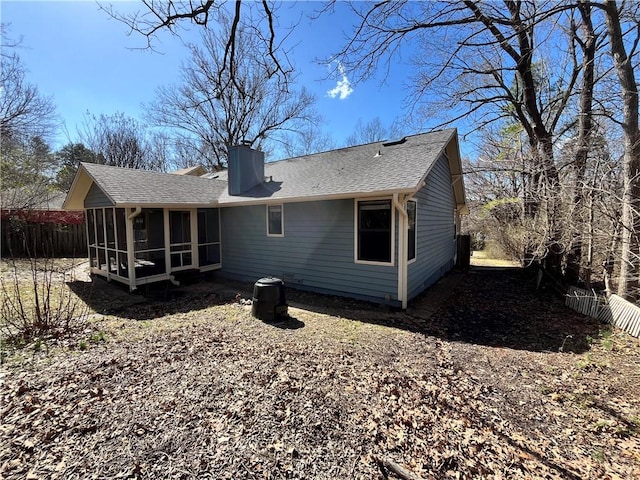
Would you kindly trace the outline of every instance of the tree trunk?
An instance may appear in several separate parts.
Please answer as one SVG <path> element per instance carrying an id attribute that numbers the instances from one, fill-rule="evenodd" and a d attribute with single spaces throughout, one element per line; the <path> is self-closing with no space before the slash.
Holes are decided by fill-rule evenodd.
<path id="1" fill-rule="evenodd" d="M 573 198 L 578 218 L 583 211 L 587 217 L 591 219 L 593 204 L 591 198 L 593 191 L 588 191 L 589 200 L 585 205 L 585 187 L 584 180 L 591 141 L 593 126 L 592 106 L 593 104 L 595 57 L 597 36 L 594 30 L 591 18 L 591 6 L 583 0 L 578 3 L 578 9 L 582 18 L 581 26 L 584 36 L 583 42 L 579 42 L 583 50 L 582 67 L 583 77 L 579 100 L 578 123 L 578 136 L 576 144 L 575 163 L 575 180 Z M 567 265 L 565 275 L 567 281 L 572 284 L 581 278 L 588 284 L 590 283 L 591 263 L 591 254 L 588 254 L 585 276 L 580 276 L 580 267 L 582 260 L 582 251 L 584 231 L 587 227 L 587 240 L 591 243 L 591 222 L 587 222 L 587 226 L 583 229 L 579 223 L 572 233 L 571 245 L 567 255 Z M 577 37 L 577 31 L 575 30 L 571 33 Z M 590 243 L 588 248 L 592 248 Z"/>
<path id="2" fill-rule="evenodd" d="M 623 114 L 622 123 L 624 139 L 623 174 L 624 189 L 622 200 L 621 262 L 620 275 L 618 286 L 618 294 L 623 297 L 632 300 L 638 296 L 638 281 L 640 261 L 640 253 L 638 249 L 638 233 L 640 229 L 640 136 L 638 115 L 639 111 L 637 86 L 632 61 L 627 55 L 623 37 L 617 5 L 615 0 L 605 0 L 604 5 L 608 35 L 614 64 L 621 88 L 623 107 Z"/>

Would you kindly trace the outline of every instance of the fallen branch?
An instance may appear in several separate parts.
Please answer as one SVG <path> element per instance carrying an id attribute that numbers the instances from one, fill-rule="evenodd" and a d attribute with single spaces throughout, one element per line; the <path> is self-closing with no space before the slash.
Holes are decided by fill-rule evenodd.
<path id="1" fill-rule="evenodd" d="M 391 460 L 386 458 L 378 457 L 374 457 L 378 465 L 382 471 L 386 478 L 387 477 L 386 472 L 387 470 L 404 480 L 423 480 L 423 478 L 416 475 L 409 471 L 405 468 Z"/>

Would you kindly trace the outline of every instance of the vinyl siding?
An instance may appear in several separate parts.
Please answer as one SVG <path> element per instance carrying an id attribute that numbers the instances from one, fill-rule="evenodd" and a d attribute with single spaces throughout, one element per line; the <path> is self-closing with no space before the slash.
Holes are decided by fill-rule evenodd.
<path id="1" fill-rule="evenodd" d="M 288 286 L 325 293 L 347 296 L 397 305 L 397 266 L 362 265 L 354 263 L 354 200 L 332 200 L 312 202 L 285 203 L 283 207 L 284 223 L 284 237 L 268 237 L 266 230 L 266 209 L 264 205 L 254 206 L 221 208 L 222 230 L 222 266 L 221 275 L 250 282 L 266 276 L 273 276 L 283 279 Z"/>
<path id="2" fill-rule="evenodd" d="M 93 183 L 90 188 L 84 201 L 84 207 L 89 208 L 109 206 L 113 206 L 113 204 L 100 188 L 94 183 Z"/>
<path id="3" fill-rule="evenodd" d="M 417 244 L 416 261 L 408 266 L 408 299 L 413 298 L 435 282 L 453 267 L 456 248 L 456 244 L 454 240 L 454 215 L 455 203 L 451 183 L 451 177 L 447 158 L 443 155 L 437 161 L 427 178 L 425 186 L 414 195 L 417 200 Z"/>

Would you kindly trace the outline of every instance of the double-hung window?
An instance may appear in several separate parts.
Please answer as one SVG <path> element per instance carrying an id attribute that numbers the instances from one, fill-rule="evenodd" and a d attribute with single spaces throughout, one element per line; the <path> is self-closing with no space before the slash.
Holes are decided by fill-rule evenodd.
<path id="1" fill-rule="evenodd" d="M 361 262 L 367 262 L 392 265 L 393 245 L 393 224 L 394 216 L 391 200 L 383 200 L 356 201 L 357 216 L 356 261 Z"/>
<path id="2" fill-rule="evenodd" d="M 416 226 L 417 214 L 417 202 L 414 200 L 409 200 L 406 207 L 407 215 L 407 260 L 410 262 L 416 259 L 416 250 L 417 230 Z"/>
<path id="3" fill-rule="evenodd" d="M 267 205 L 267 236 L 282 237 L 284 236 L 284 224 L 283 205 Z"/>

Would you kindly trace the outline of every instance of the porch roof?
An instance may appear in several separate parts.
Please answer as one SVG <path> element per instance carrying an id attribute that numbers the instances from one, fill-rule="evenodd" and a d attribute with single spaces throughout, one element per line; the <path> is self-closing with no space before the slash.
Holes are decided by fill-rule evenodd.
<path id="1" fill-rule="evenodd" d="M 96 184 L 111 201 L 115 205 L 206 205 L 217 202 L 218 197 L 227 187 L 227 181 L 186 175 L 180 175 L 101 165 L 90 163 L 81 163 L 80 167 L 69 193 L 65 201 L 64 208 L 83 208 L 86 195 L 92 183 Z"/>

